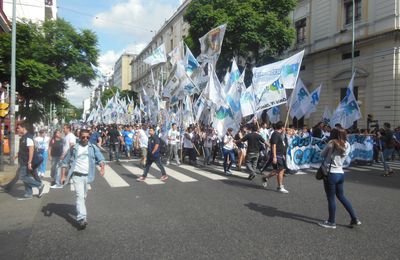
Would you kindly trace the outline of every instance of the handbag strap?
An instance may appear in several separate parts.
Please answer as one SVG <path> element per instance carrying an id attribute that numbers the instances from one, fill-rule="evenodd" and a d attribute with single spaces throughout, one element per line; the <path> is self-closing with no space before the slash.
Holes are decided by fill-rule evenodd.
<path id="1" fill-rule="evenodd" d="M 335 146 L 333 143 L 333 149 L 331 155 L 331 159 L 330 157 L 331 160 L 330 161 L 328 173 L 330 174 L 332 162 L 333 160 L 333 155 L 335 151 Z"/>

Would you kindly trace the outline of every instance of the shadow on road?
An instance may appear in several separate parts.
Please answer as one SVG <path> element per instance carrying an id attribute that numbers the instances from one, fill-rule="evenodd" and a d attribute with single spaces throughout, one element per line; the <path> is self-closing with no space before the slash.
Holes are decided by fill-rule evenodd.
<path id="1" fill-rule="evenodd" d="M 79 226 L 74 216 L 76 215 L 76 210 L 75 205 L 65 204 L 60 204 L 50 203 L 45 206 L 42 209 L 43 214 L 47 217 L 51 217 L 53 213 L 63 218 L 74 227 L 78 229 L 79 229 Z"/>
<path id="2" fill-rule="evenodd" d="M 271 217 L 279 217 L 291 219 L 296 220 L 315 225 L 317 222 L 321 222 L 323 220 L 311 217 L 289 212 L 282 211 L 277 208 L 269 206 L 267 206 L 255 203 L 249 203 L 243 205 L 245 206 L 251 210 L 261 213 L 266 216 Z"/>

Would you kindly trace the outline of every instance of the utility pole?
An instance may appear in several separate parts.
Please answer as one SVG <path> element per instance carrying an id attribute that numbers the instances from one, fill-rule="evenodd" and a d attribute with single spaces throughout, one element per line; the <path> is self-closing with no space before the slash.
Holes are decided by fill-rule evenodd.
<path id="1" fill-rule="evenodd" d="M 16 88 L 16 67 L 15 69 L 16 63 L 16 0 L 13 0 L 12 19 L 12 40 L 11 63 L 11 85 L 10 108 L 9 112 L 10 122 L 10 137 L 9 141 L 10 151 L 10 165 L 14 165 L 15 143 L 15 110 Z"/>
<path id="2" fill-rule="evenodd" d="M 355 42 L 355 11 L 356 7 L 355 4 L 355 0 L 352 0 L 352 14 L 353 12 L 352 19 L 352 54 L 351 65 L 352 75 L 353 75 L 355 70 L 354 61 Z"/>

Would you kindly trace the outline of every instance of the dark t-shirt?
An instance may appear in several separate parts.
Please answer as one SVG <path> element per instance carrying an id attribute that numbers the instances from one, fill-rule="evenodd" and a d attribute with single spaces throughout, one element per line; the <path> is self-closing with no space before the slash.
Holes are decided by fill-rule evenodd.
<path id="1" fill-rule="evenodd" d="M 271 147 L 275 144 L 276 146 L 276 155 L 278 156 L 282 156 L 286 154 L 286 146 L 283 133 L 280 133 L 276 131 L 274 131 L 270 139 Z"/>
<path id="2" fill-rule="evenodd" d="M 384 149 L 393 149 L 395 146 L 395 141 L 393 137 L 393 135 L 394 135 L 392 131 L 388 129 L 389 130 L 385 130 L 383 135 L 382 135 L 381 139 L 383 142 Z"/>
<path id="3" fill-rule="evenodd" d="M 160 146 L 160 140 L 158 136 L 156 135 L 152 135 L 154 136 L 150 136 L 148 140 L 148 155 L 151 157 L 158 158 L 159 156 Z M 152 153 L 153 149 L 156 144 L 158 144 L 159 145 L 158 148 L 154 154 L 153 156 Z"/>
<path id="4" fill-rule="evenodd" d="M 51 148 L 51 156 L 54 157 L 60 157 L 62 155 L 63 151 L 63 139 L 58 140 L 54 139 L 52 139 L 49 144 L 49 145 Z"/>
<path id="5" fill-rule="evenodd" d="M 264 138 L 260 135 L 257 133 L 254 132 L 247 134 L 242 138 L 242 142 L 248 141 L 247 153 L 259 153 L 260 149 L 261 151 L 262 146 L 265 142 Z"/>
<path id="6" fill-rule="evenodd" d="M 111 129 L 108 133 L 109 138 L 110 136 L 110 143 L 115 144 L 113 143 L 118 143 L 120 141 L 118 137 L 121 136 L 120 132 L 116 129 Z"/>

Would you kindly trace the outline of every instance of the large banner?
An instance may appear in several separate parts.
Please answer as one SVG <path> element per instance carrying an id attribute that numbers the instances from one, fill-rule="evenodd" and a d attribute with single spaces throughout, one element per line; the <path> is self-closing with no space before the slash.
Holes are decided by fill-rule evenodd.
<path id="1" fill-rule="evenodd" d="M 289 146 L 287 152 L 287 167 L 291 170 L 296 170 L 312 168 L 319 168 L 323 158 L 319 155 L 326 145 L 326 141 L 318 138 L 310 137 L 304 137 L 294 136 L 289 139 Z M 373 140 L 371 136 L 359 135 L 348 135 L 348 141 L 352 147 L 349 156 L 345 160 L 345 167 L 349 166 L 351 161 L 357 160 L 368 161 L 372 161 L 373 157 Z"/>

